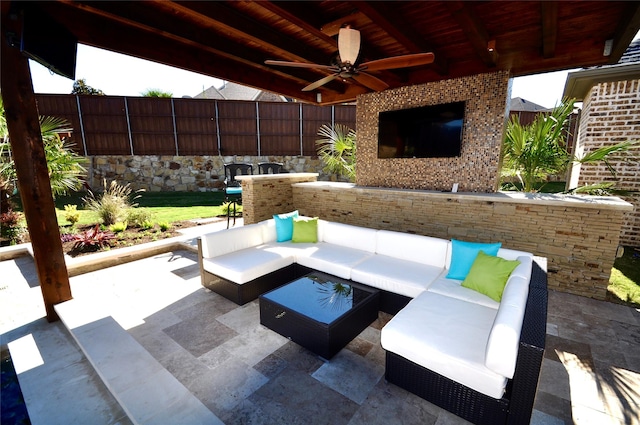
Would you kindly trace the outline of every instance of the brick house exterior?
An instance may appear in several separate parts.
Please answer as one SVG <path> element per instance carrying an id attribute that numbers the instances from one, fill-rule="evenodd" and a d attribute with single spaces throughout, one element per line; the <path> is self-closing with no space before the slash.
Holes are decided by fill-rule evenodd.
<path id="1" fill-rule="evenodd" d="M 640 140 L 640 40 L 636 40 L 629 47 L 618 63 L 613 65 L 581 70 L 568 75 L 564 93 L 564 97 L 572 97 L 584 102 L 579 126 L 577 142 L 573 151 L 579 155 L 603 146 L 613 145 L 628 140 Z M 605 164 L 588 164 L 574 167 L 570 172 L 568 183 L 570 188 L 600 182 L 617 180 L 617 188 L 637 192 L 622 198 L 634 205 L 633 211 L 624 214 L 620 241 L 621 245 L 640 247 L 640 162 L 626 162 L 621 155 L 610 161 L 617 174 L 615 179 Z M 633 150 L 633 156 L 640 157 L 640 146 Z"/>

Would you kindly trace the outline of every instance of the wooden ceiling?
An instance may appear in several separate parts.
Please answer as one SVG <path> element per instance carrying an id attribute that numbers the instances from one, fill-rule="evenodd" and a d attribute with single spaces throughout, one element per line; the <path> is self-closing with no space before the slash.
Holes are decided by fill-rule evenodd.
<path id="1" fill-rule="evenodd" d="M 303 87 L 330 74 L 325 70 L 280 67 L 265 65 L 266 59 L 314 63 L 326 65 L 337 51 L 337 33 L 340 26 L 349 25 L 361 32 L 362 44 L 359 62 L 413 53 L 430 52 L 435 53 L 435 62 L 427 66 L 372 72 L 392 88 L 500 70 L 510 70 L 514 76 L 564 69 L 616 63 L 640 27 L 640 2 L 614 1 L 412 1 L 393 2 L 373 1 L 198 1 L 190 2 L 164 1 L 80 1 L 58 0 L 38 2 L 42 10 L 73 33 L 79 42 L 271 91 L 306 102 L 316 103 L 320 92 L 323 104 L 345 102 L 371 90 L 350 79 L 337 79 L 312 92 L 301 92 Z M 606 44 L 610 46 L 610 54 L 604 54 Z"/>

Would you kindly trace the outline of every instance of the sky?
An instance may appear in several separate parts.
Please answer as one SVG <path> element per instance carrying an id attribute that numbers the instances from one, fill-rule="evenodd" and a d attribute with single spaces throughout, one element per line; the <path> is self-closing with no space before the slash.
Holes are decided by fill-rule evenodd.
<path id="1" fill-rule="evenodd" d="M 129 96 L 139 96 L 150 88 L 172 93 L 173 97 L 195 96 L 211 86 L 219 87 L 223 84 L 222 80 L 97 48 L 79 44 L 77 52 L 76 79 L 85 79 L 86 84 L 94 88 L 102 90 L 106 95 Z M 512 89 L 512 98 L 519 97 L 547 108 L 552 108 L 560 102 L 568 73 L 575 70 L 561 71 L 514 78 Z M 72 90 L 73 81 L 53 73 L 39 64 L 30 60 L 30 66 L 35 93 L 69 94 Z M 639 32 L 634 39 L 640 38 Z"/>

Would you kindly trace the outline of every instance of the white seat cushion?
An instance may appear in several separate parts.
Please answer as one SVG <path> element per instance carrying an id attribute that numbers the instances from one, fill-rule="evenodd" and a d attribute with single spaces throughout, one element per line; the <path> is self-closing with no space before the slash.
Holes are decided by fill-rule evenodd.
<path id="1" fill-rule="evenodd" d="M 383 348 L 424 367 L 486 395 L 498 399 L 502 397 L 508 379 L 485 366 L 485 351 L 492 325 L 497 313 L 495 309 L 426 291 L 414 299 L 391 320 L 381 331 L 381 343 Z"/>
<path id="2" fill-rule="evenodd" d="M 293 264 L 294 258 L 290 251 L 269 245 L 263 245 L 254 247 L 211 258 L 203 258 L 203 266 L 205 270 L 216 275 L 229 280 L 238 284 L 242 284 L 253 280 L 264 275 Z"/>
<path id="3" fill-rule="evenodd" d="M 296 256 L 296 260 L 298 264 L 345 279 L 351 279 L 351 269 L 362 261 L 374 255 L 370 252 L 322 242 L 319 242 L 310 247 L 305 246 L 304 249 L 298 250 Z"/>
<path id="4" fill-rule="evenodd" d="M 376 254 L 354 266 L 351 272 L 351 279 L 357 282 L 387 291 L 414 298 L 427 289 L 431 283 L 441 275 L 444 269 L 441 267 L 432 266 Z"/>

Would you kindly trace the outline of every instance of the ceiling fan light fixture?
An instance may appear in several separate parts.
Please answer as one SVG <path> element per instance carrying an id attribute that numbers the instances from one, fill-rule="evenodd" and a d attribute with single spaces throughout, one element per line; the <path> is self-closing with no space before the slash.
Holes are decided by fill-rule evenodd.
<path id="1" fill-rule="evenodd" d="M 339 30 L 338 41 L 338 48 L 340 56 L 340 60 L 345 63 L 355 64 L 358 57 L 361 41 L 360 32 L 350 28 L 342 28 Z"/>

